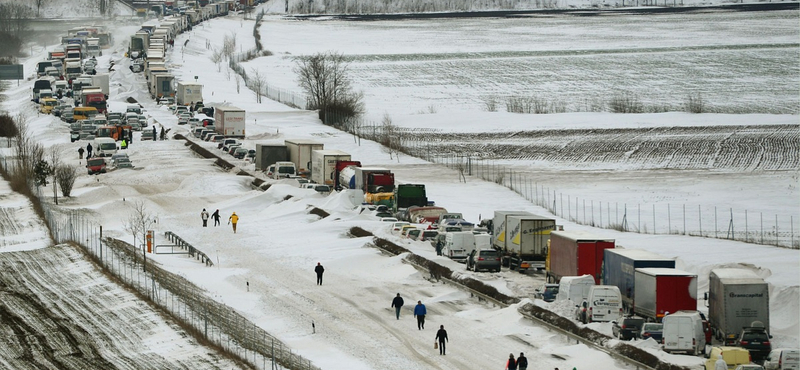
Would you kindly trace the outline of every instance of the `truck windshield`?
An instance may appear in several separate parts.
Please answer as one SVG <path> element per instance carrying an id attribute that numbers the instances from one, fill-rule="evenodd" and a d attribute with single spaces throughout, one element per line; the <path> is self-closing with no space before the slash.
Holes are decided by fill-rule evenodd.
<path id="1" fill-rule="evenodd" d="M 291 175 L 295 173 L 295 169 L 294 167 L 286 166 L 282 166 L 278 168 L 278 173 Z"/>
<path id="2" fill-rule="evenodd" d="M 114 143 L 103 143 L 100 145 L 100 149 L 105 150 L 116 150 L 116 144 Z"/>

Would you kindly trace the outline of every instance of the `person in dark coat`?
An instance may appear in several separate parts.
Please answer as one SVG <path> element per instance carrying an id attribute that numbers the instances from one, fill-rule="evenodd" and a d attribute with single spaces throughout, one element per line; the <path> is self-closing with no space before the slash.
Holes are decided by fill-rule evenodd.
<path id="1" fill-rule="evenodd" d="M 324 272 L 324 268 L 318 261 L 318 263 L 314 270 L 317 276 L 317 285 L 322 285 L 323 274 Z"/>
<path id="2" fill-rule="evenodd" d="M 164 141 L 166 136 L 165 131 L 163 125 L 161 128 L 160 135 L 160 140 Z"/>
<path id="3" fill-rule="evenodd" d="M 527 358 L 523 355 L 525 354 L 521 352 L 518 357 L 516 363 L 517 361 L 517 364 L 518 370 L 527 370 L 528 364 Z"/>
<path id="4" fill-rule="evenodd" d="M 439 346 L 440 355 L 446 355 L 445 346 L 445 342 L 449 340 L 447 336 L 447 333 L 443 326 L 444 325 L 440 325 L 440 329 L 437 332 L 435 339 L 438 340 L 438 348 Z"/>
<path id="5" fill-rule="evenodd" d="M 507 364 L 505 368 L 507 370 L 517 370 L 517 364 L 513 355 L 513 353 L 509 355 L 509 360 L 508 358 Z"/>
<path id="6" fill-rule="evenodd" d="M 158 139 L 157 138 L 156 128 L 154 124 L 152 128 L 153 135 L 153 139 L 154 141 Z"/>
<path id="7" fill-rule="evenodd" d="M 207 227 L 207 223 L 209 216 L 209 215 L 205 208 L 204 208 L 201 213 L 201 220 L 202 218 L 203 227 Z"/>
<path id="8" fill-rule="evenodd" d="M 420 302 L 422 301 L 418 301 L 418 304 L 415 306 L 414 311 L 414 315 L 417 319 L 418 326 L 418 330 L 420 330 L 424 329 L 425 316 L 427 312 L 426 311 L 426 307 Z"/>
<path id="9" fill-rule="evenodd" d="M 391 306 L 395 308 L 397 320 L 399 320 L 399 316 L 401 308 L 404 304 L 404 300 L 403 299 L 400 295 L 400 293 L 397 293 L 397 296 L 393 299 L 392 304 Z"/>
<path id="10" fill-rule="evenodd" d="M 214 220 L 214 225 L 215 227 L 220 225 L 220 216 L 218 208 L 211 216 Z"/>
<path id="11" fill-rule="evenodd" d="M 79 155 L 79 159 L 83 159 L 84 150 L 83 147 L 79 147 L 78 151 Z"/>
<path id="12" fill-rule="evenodd" d="M 92 157 L 92 151 L 93 149 L 91 143 L 88 143 L 87 146 L 87 159 Z"/>

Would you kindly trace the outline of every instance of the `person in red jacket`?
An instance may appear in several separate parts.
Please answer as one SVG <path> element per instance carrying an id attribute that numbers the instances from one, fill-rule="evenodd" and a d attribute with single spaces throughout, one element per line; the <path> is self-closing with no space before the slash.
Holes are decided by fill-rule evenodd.
<path id="1" fill-rule="evenodd" d="M 517 370 L 517 367 L 515 359 L 512 352 L 512 354 L 509 354 L 509 360 L 508 358 L 507 364 L 505 368 L 507 370 Z"/>

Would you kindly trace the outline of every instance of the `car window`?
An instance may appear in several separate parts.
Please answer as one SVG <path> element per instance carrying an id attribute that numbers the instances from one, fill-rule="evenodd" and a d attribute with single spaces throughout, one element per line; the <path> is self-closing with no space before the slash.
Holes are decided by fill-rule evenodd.
<path id="1" fill-rule="evenodd" d="M 480 256 L 486 258 L 488 258 L 497 257 L 498 255 L 497 251 L 493 250 L 481 250 L 480 252 Z"/>
<path id="2" fill-rule="evenodd" d="M 663 326 L 663 324 L 655 323 L 647 323 L 643 325 L 643 330 L 658 331 L 662 330 Z"/>

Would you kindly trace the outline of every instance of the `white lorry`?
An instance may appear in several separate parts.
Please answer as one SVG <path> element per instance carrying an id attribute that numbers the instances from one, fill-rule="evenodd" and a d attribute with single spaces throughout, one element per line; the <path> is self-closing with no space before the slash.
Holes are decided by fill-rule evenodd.
<path id="1" fill-rule="evenodd" d="M 203 97 L 202 93 L 203 85 L 198 83 L 186 81 L 180 81 L 177 83 L 176 96 L 176 104 L 181 105 L 188 106 L 188 105 L 203 101 Z"/>
<path id="2" fill-rule="evenodd" d="M 334 186 L 336 171 L 336 163 L 339 161 L 351 161 L 351 155 L 339 150 L 313 150 L 311 156 L 311 160 L 312 164 L 311 169 L 311 181 L 320 184 Z"/>
<path id="3" fill-rule="evenodd" d="M 245 126 L 246 114 L 244 109 L 239 108 L 232 106 L 217 106 L 214 110 L 214 124 L 217 132 L 225 137 L 240 138 L 245 138 Z"/>

